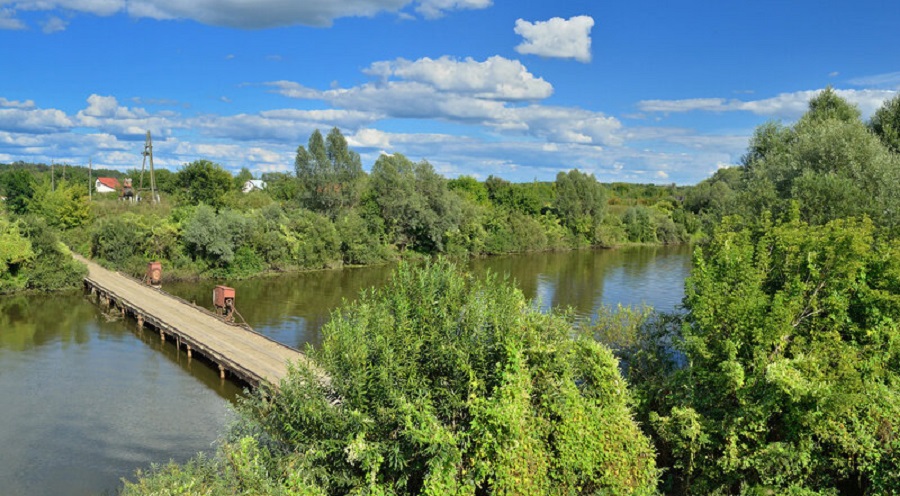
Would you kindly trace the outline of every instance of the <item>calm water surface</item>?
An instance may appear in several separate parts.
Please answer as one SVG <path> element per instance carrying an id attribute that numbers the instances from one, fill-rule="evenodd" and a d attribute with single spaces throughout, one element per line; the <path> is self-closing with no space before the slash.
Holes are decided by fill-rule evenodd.
<path id="1" fill-rule="evenodd" d="M 65 295 L 0 297 L 0 495 L 70 495 L 114 493 L 121 480 L 153 462 L 184 461 L 200 451 L 210 451 L 231 418 L 229 406 L 240 393 L 240 386 L 219 379 L 216 371 L 199 360 L 190 361 L 170 343 L 161 344 L 155 333 L 138 331 L 133 321 L 110 318 L 78 293 Z M 684 246 L 499 257 L 471 262 L 470 268 L 477 273 L 488 271 L 510 275 L 528 298 L 541 307 L 571 306 L 581 316 L 590 317 L 600 305 L 647 304 L 662 310 L 673 310 L 683 297 L 683 281 L 689 272 L 690 250 Z M 228 283 L 237 289 L 237 309 L 260 332 L 294 347 L 321 343 L 319 329 L 342 300 L 355 298 L 361 289 L 383 285 L 393 267 L 382 267 L 303 273 Z M 214 282 L 166 285 L 164 289 L 208 307 Z"/>

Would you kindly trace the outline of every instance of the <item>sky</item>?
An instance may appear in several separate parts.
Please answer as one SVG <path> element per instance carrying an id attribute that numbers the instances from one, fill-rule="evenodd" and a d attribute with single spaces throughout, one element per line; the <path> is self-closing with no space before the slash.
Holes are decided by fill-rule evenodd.
<path id="1" fill-rule="evenodd" d="M 805 110 L 809 99 L 828 85 L 860 109 L 865 119 L 900 89 L 900 2 L 893 0 L 612 1 L 564 0 L 0 0 L 0 164 L 17 161 L 87 165 L 125 170 L 141 167 L 146 130 L 153 134 L 154 166 L 174 170 L 197 159 L 213 160 L 234 173 L 246 166 L 256 177 L 265 172 L 292 172 L 295 153 L 315 129 L 339 128 L 368 170 L 381 154 L 401 153 L 414 161 L 427 160 L 445 177 L 469 175 L 482 180 L 492 175 L 516 182 L 553 180 L 559 172 L 577 168 L 607 182 L 695 184 L 721 168 L 739 163 L 755 127 L 770 120 L 792 124 Z"/>

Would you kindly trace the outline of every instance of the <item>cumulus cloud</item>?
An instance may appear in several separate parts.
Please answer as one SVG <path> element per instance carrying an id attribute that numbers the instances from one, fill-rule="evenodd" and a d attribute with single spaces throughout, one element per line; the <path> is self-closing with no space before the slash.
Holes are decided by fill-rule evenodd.
<path id="1" fill-rule="evenodd" d="M 641 111 L 648 112 L 675 113 L 697 111 L 720 112 L 743 111 L 750 112 L 758 115 L 791 119 L 797 118 L 807 111 L 810 100 L 823 90 L 808 90 L 781 94 L 765 99 L 747 101 L 735 99 L 707 98 L 672 100 L 645 100 L 638 103 L 638 107 Z M 873 89 L 853 90 L 840 90 L 834 90 L 837 95 L 858 106 L 864 116 L 870 115 L 882 105 L 884 101 L 894 96 L 897 91 Z"/>
<path id="2" fill-rule="evenodd" d="M 185 127 L 185 123 L 179 122 L 178 115 L 170 112 L 162 112 L 152 115 L 142 108 L 121 106 L 115 97 L 92 94 L 87 99 L 88 106 L 77 113 L 75 119 L 79 126 L 96 129 L 113 134 L 121 138 L 132 139 L 142 138 L 149 129 L 156 136 L 169 135 L 174 128 Z"/>
<path id="3" fill-rule="evenodd" d="M 33 100 L 19 101 L 5 99 L 7 98 L 0 97 L 0 108 L 8 108 L 29 109 L 34 108 L 35 104 Z"/>
<path id="4" fill-rule="evenodd" d="M 347 17 L 369 17 L 384 12 L 400 14 L 411 6 L 425 18 L 437 18 L 450 11 L 468 9 L 481 9 L 491 6 L 491 0 L 357 0 L 325 2 L 318 0 L 190 0 L 4 0 L 0 4 L 10 6 L 0 11 L 0 29 L 23 29 L 27 27 L 16 16 L 19 11 L 62 11 L 106 16 L 124 12 L 135 18 L 148 18 L 160 20 L 191 20 L 205 24 L 248 29 L 258 29 L 291 25 L 329 26 L 337 19 Z M 66 27 L 58 21 L 52 21 L 52 27 Z"/>
<path id="5" fill-rule="evenodd" d="M 515 47 L 516 51 L 523 54 L 529 54 L 552 58 L 562 58 L 573 59 L 586 63 L 591 61 L 591 41 L 590 32 L 595 23 L 591 16 L 576 16 L 567 20 L 557 17 L 544 21 L 531 22 L 520 19 L 516 21 L 514 31 L 525 39 L 522 43 Z"/>
<path id="6" fill-rule="evenodd" d="M 470 58 L 459 60 L 445 56 L 438 59 L 424 58 L 414 61 L 401 59 L 373 63 L 365 72 L 370 75 L 378 76 L 385 80 L 394 77 L 409 81 L 422 83 L 443 92 L 451 92 L 470 95 L 480 98 L 502 100 L 537 100 L 549 97 L 553 91 L 552 85 L 541 78 L 532 75 L 521 62 L 497 56 L 490 57 L 482 63 Z"/>
<path id="7" fill-rule="evenodd" d="M 616 135 L 622 124 L 616 119 L 598 112 L 575 108 L 546 106 L 533 103 L 552 95 L 552 85 L 529 72 L 521 62 L 495 56 L 482 61 L 444 57 L 438 59 L 424 58 L 414 61 L 402 59 L 374 63 L 363 72 L 378 79 L 351 88 L 312 89 L 289 80 L 264 83 L 278 93 L 292 98 L 322 100 L 338 108 L 367 112 L 385 118 L 408 119 L 435 119 L 476 126 L 484 126 L 497 132 L 536 137 L 551 141 L 604 145 L 616 144 L 622 140 Z"/>

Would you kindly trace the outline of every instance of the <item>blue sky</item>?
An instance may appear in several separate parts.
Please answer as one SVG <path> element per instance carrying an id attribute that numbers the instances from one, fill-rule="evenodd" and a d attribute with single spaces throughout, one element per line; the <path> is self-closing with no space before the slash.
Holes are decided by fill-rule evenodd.
<path id="1" fill-rule="evenodd" d="M 296 146 L 305 145 L 312 130 L 339 126 L 368 169 L 381 153 L 402 153 L 414 160 L 428 159 L 444 176 L 471 175 L 483 179 L 492 174 L 514 181 L 553 180 L 559 171 L 577 168 L 594 174 L 599 180 L 692 184 L 739 160 L 755 127 L 771 119 L 789 123 L 801 116 L 810 97 L 830 84 L 868 116 L 900 88 L 900 3 L 895 0 L 820 1 L 663 1 L 347 0 L 330 2 L 295 0 L 0 0 L 0 162 L 24 161 L 84 164 L 121 169 L 140 167 L 144 132 L 153 131 L 155 164 L 174 170 L 193 159 L 210 159 L 235 172 L 245 166 L 255 173 L 292 170 Z"/>

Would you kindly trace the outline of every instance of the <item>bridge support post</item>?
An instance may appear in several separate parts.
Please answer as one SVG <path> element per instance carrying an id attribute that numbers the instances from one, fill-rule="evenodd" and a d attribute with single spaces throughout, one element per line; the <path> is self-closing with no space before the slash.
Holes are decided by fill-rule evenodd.
<path id="1" fill-rule="evenodd" d="M 144 319 L 143 315 L 139 314 L 136 315 L 137 325 L 139 329 L 143 329 L 144 325 Z"/>
<path id="2" fill-rule="evenodd" d="M 219 366 L 220 379 L 225 379 L 225 370 L 224 366 L 220 365 Z"/>
<path id="3" fill-rule="evenodd" d="M 163 330 L 161 328 L 160 331 L 160 337 L 161 341 L 165 342 L 165 334 Z"/>
<path id="4" fill-rule="evenodd" d="M 188 360 L 192 358 L 192 350 L 190 345 L 187 345 L 186 347 Z"/>

